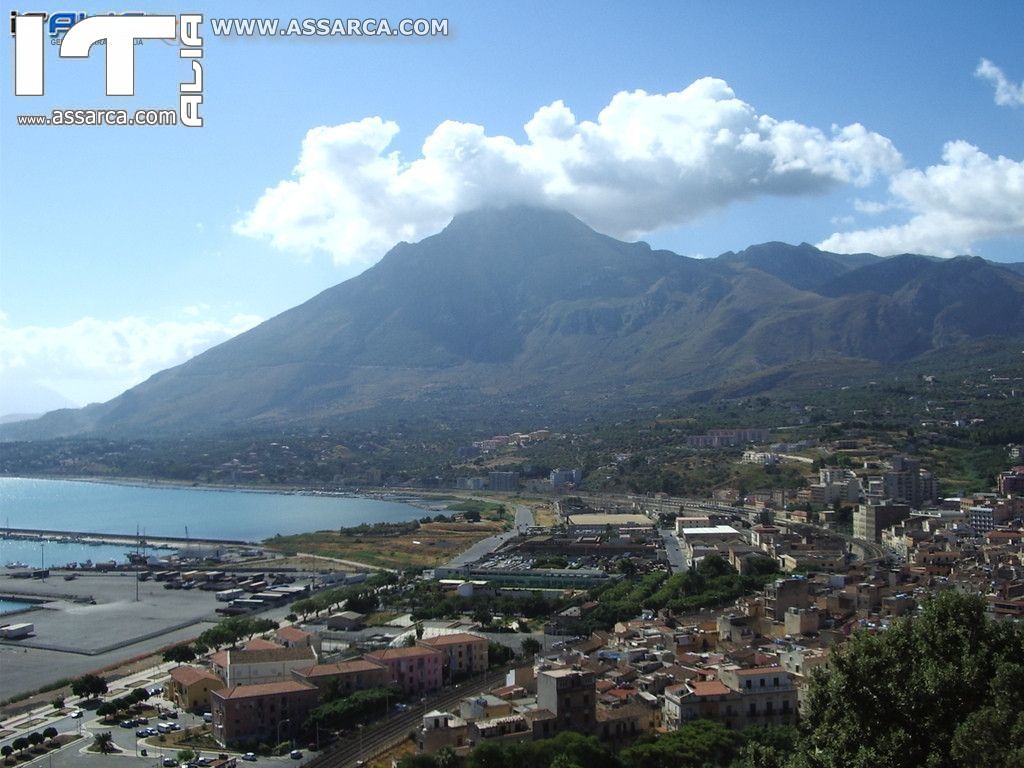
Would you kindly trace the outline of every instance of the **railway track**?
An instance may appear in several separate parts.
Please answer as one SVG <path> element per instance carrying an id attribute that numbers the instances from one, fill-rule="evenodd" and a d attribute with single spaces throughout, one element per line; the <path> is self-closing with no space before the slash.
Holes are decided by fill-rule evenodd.
<path id="1" fill-rule="evenodd" d="M 504 681 L 507 669 L 503 668 L 498 671 L 486 673 L 482 678 L 475 678 L 462 682 L 457 688 L 447 689 L 434 696 L 425 699 L 422 705 L 392 716 L 384 721 L 372 724 L 364 728 L 361 734 L 350 735 L 337 744 L 333 749 L 325 750 L 305 764 L 304 768 L 349 768 L 367 761 L 405 740 L 421 724 L 424 713 L 434 709 L 446 710 L 464 698 L 492 689 Z"/>

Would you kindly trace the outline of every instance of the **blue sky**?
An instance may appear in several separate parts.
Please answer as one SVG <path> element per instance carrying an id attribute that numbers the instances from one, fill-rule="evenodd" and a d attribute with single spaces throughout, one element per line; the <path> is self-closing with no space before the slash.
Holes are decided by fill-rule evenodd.
<path id="1" fill-rule="evenodd" d="M 61 60 L 47 47 L 45 97 L 15 97 L 9 73 L 0 97 L 0 414 L 108 399 L 134 383 L 367 268 L 397 239 L 417 239 L 439 229 L 451 214 L 475 205 L 523 202 L 565 206 L 602 231 L 692 255 L 712 256 L 766 240 L 805 241 L 844 251 L 974 253 L 997 261 L 1024 260 L 1024 3 L 656 3 L 420 2 L 156 4 L 151 10 L 205 14 L 203 128 L 31 127 L 16 125 L 15 114 L 46 114 L 52 108 L 176 107 L 178 82 L 188 74 L 173 45 L 151 40 L 136 49 L 136 96 L 104 96 L 102 48 L 84 60 Z M 216 38 L 208 18 L 231 16 L 293 18 L 447 18 L 450 35 L 439 39 Z M 101 12 L 122 8 L 85 2 L 20 10 Z M 3 66 L 13 74 L 14 42 L 4 35 Z"/>

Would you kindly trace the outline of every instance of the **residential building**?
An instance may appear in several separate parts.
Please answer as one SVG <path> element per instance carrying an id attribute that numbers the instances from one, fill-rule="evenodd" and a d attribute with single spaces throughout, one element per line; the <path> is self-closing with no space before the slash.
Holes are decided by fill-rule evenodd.
<path id="1" fill-rule="evenodd" d="M 491 471 L 488 476 L 488 488 L 493 491 L 514 492 L 518 490 L 519 482 L 519 473 L 511 471 Z"/>
<path id="2" fill-rule="evenodd" d="M 292 678 L 315 686 L 323 693 L 330 691 L 337 694 L 346 695 L 359 690 L 386 687 L 392 682 L 388 665 L 366 658 L 328 664 L 320 664 L 292 671 Z"/>
<path id="3" fill-rule="evenodd" d="M 212 736 L 222 746 L 238 746 L 262 743 L 275 745 L 287 740 L 293 740 L 302 734 L 304 723 L 319 701 L 319 691 L 315 686 L 294 680 L 262 684 L 234 686 L 215 691 L 211 693 Z"/>
<path id="4" fill-rule="evenodd" d="M 902 522 L 910 517 L 911 509 L 909 504 L 898 504 L 890 502 L 876 503 L 868 503 L 858 505 L 853 514 L 853 537 L 879 542 L 882 530 Z"/>
<path id="5" fill-rule="evenodd" d="M 365 654 L 366 659 L 384 664 L 387 668 L 391 683 L 398 686 L 406 695 L 422 695 L 442 688 L 444 655 L 436 649 L 422 646 L 414 647 L 390 648 Z"/>
<path id="6" fill-rule="evenodd" d="M 170 672 L 170 679 L 165 689 L 165 697 L 182 710 L 193 712 L 206 712 L 209 708 L 211 691 L 224 687 L 223 681 L 212 672 L 193 666 L 184 665 L 173 668 Z"/>
<path id="7" fill-rule="evenodd" d="M 443 668 L 448 682 L 467 676 L 485 672 L 488 666 L 488 642 L 485 638 L 467 633 L 454 633 L 418 640 L 418 645 L 434 649 L 443 653 Z"/>
<path id="8" fill-rule="evenodd" d="M 299 646 L 293 648 L 279 647 L 255 650 L 245 649 L 230 649 L 225 652 L 224 667 L 224 680 L 228 687 L 255 685 L 289 679 L 293 670 L 307 668 L 317 663 L 318 658 L 315 650 L 308 646 Z"/>
<path id="9" fill-rule="evenodd" d="M 596 677 L 593 672 L 580 669 L 562 668 L 539 671 L 537 678 L 537 701 L 539 709 L 551 711 L 555 718 L 555 730 L 560 731 L 571 730 L 586 734 L 594 730 L 596 722 L 596 693 L 595 689 Z"/>

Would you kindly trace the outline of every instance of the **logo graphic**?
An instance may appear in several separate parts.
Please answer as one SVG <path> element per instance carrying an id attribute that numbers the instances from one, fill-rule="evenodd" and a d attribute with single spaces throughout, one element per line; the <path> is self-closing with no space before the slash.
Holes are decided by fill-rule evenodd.
<path id="1" fill-rule="evenodd" d="M 86 17 L 81 14 L 60 13 L 50 17 L 41 13 L 14 14 L 11 18 L 15 41 L 15 96 L 43 96 L 45 88 L 45 49 L 48 17 L 50 36 L 56 36 L 63 32 L 59 42 L 59 57 L 64 58 L 88 58 L 95 43 L 102 43 L 105 50 L 105 91 L 108 96 L 133 96 L 135 92 L 135 45 L 138 40 L 175 40 L 180 26 L 180 58 L 191 61 L 192 79 L 179 83 L 179 104 L 181 123 L 189 127 L 200 127 L 203 123 L 198 111 L 203 99 L 202 38 L 199 31 L 204 17 L 200 14 L 164 15 L 132 15 Z"/>

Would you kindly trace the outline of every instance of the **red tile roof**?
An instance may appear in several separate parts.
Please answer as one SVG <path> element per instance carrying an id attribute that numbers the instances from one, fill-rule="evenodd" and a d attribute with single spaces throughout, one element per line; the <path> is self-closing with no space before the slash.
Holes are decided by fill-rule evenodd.
<path id="1" fill-rule="evenodd" d="M 777 673 L 785 672 L 780 666 L 774 665 L 773 666 L 755 667 L 736 670 L 736 674 L 740 676 L 759 675 Z"/>
<path id="2" fill-rule="evenodd" d="M 297 670 L 297 674 L 311 678 L 316 677 L 331 676 L 377 670 L 387 668 L 383 663 L 365 659 L 357 659 L 351 661 L 327 664 L 321 664 Z"/>
<path id="3" fill-rule="evenodd" d="M 172 669 L 169 676 L 175 681 L 187 687 L 192 685 L 202 680 L 208 680 L 220 683 L 220 678 L 211 672 L 207 670 L 191 666 L 184 665 Z"/>
<path id="4" fill-rule="evenodd" d="M 291 680 L 287 681 L 250 685 L 244 685 L 225 688 L 212 692 L 216 696 L 222 699 L 240 699 L 312 691 L 317 691 L 316 687 L 306 683 Z"/>
<path id="5" fill-rule="evenodd" d="M 312 633 L 291 626 L 281 628 L 276 631 L 276 636 L 281 639 L 290 642 L 303 641 L 311 637 Z"/>
<path id="6" fill-rule="evenodd" d="M 693 690 L 694 695 L 703 697 L 704 696 L 725 695 L 730 693 L 730 689 L 718 680 L 712 680 L 710 681 L 694 681 L 689 684 Z"/>

